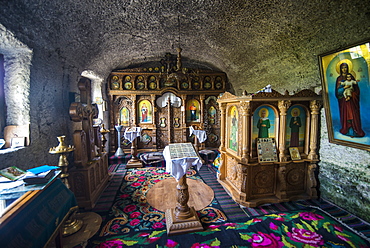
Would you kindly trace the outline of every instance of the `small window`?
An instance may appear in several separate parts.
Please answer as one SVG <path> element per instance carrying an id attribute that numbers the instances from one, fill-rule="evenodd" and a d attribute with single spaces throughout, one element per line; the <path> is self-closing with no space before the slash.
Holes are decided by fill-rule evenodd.
<path id="1" fill-rule="evenodd" d="M 31 144 L 29 139 L 30 113 L 29 95 L 30 91 L 30 70 L 33 52 L 28 46 L 19 41 L 14 35 L 13 33 L 0 24 L 0 49 L 1 53 L 0 56 L 0 138 L 5 139 L 6 143 L 3 147 L 1 154 L 13 151 L 3 149 L 11 147 L 12 138 L 19 137 L 25 137 L 26 145 Z"/>

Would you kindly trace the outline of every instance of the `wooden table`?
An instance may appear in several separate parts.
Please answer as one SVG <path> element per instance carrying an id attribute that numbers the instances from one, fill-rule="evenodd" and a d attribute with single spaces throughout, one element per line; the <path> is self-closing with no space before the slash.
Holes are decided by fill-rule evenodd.
<path id="1" fill-rule="evenodd" d="M 165 213 L 167 209 L 174 208 L 176 207 L 177 201 L 176 194 L 177 196 L 177 185 L 178 183 L 175 178 L 169 178 L 157 182 L 154 186 L 150 188 L 146 195 L 147 202 L 153 207 Z M 211 204 L 214 198 L 214 193 L 211 187 L 206 184 L 201 180 L 191 179 L 187 178 L 187 182 L 189 194 L 188 206 L 193 206 L 196 211 L 200 211 Z"/>

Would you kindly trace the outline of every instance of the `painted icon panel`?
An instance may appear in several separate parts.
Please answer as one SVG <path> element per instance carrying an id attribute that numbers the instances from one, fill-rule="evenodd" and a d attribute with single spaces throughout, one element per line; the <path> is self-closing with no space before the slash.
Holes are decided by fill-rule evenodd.
<path id="1" fill-rule="evenodd" d="M 187 121 L 188 122 L 200 122 L 200 106 L 199 102 L 195 99 L 192 99 L 188 101 L 186 105 Z"/>
<path id="2" fill-rule="evenodd" d="M 152 123 L 152 105 L 150 101 L 148 100 L 142 100 L 141 102 L 140 100 L 138 107 L 138 111 L 139 123 Z"/>
<path id="3" fill-rule="evenodd" d="M 299 105 L 292 105 L 287 112 L 286 129 L 286 147 L 300 147 L 300 148 L 304 147 L 305 140 L 306 120 L 306 113 L 305 108 Z"/>
<path id="4" fill-rule="evenodd" d="M 229 139 L 228 144 L 228 148 L 236 152 L 238 151 L 238 136 L 239 114 L 237 109 L 236 106 L 232 106 L 229 111 L 228 120 L 228 126 L 229 136 L 228 134 Z"/>

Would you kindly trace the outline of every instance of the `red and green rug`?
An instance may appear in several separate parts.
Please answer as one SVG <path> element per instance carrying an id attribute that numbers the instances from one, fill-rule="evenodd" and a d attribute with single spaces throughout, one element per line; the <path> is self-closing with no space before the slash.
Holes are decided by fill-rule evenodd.
<path id="1" fill-rule="evenodd" d="M 312 209 L 308 211 L 299 211 L 283 212 L 275 214 L 271 214 L 249 219 L 248 221 L 237 223 L 226 222 L 218 224 L 210 225 L 205 231 L 168 237 L 166 230 L 162 228 L 154 231 L 143 231 L 130 234 L 109 236 L 97 238 L 90 243 L 89 247 L 99 248 L 116 247 L 189 247 L 193 248 L 198 247 L 208 248 L 213 247 L 268 247 L 272 248 L 289 247 L 345 247 L 362 248 L 369 247 L 370 243 L 362 237 L 338 222 L 332 217 L 317 209 Z"/>
<path id="2" fill-rule="evenodd" d="M 121 185 L 118 191 L 113 204 L 110 209 L 108 214 L 106 214 L 103 226 L 99 233 L 99 236 L 116 235 L 141 231 L 153 231 L 165 228 L 165 213 L 156 209 L 149 205 L 146 199 L 146 194 L 150 188 L 160 181 L 168 178 L 172 178 L 172 176 L 165 172 L 165 168 L 147 167 L 149 168 L 142 168 L 128 169 Z M 227 219 L 216 199 L 214 199 L 210 205 L 198 212 L 198 214 L 202 222 L 206 224 L 223 222 Z M 187 174 L 188 178 L 198 180 L 202 180 L 197 171 L 190 169 Z"/>
<path id="3" fill-rule="evenodd" d="M 318 205 L 323 205 L 321 201 L 305 201 L 267 205 L 256 208 L 239 208 L 215 182 L 215 175 L 209 174 L 205 167 L 198 172 L 189 169 L 188 178 L 205 181 L 215 192 L 215 198 L 211 204 L 198 213 L 206 231 L 167 237 L 164 213 L 152 207 L 147 203 L 145 195 L 156 182 L 172 177 L 162 168 L 149 168 L 127 169 L 123 165 L 116 170 L 110 185 L 99 201 L 94 211 L 99 213 L 104 219 L 101 230 L 89 241 L 87 248 L 108 247 L 232 247 L 353 247 L 370 247 L 369 238 L 361 232 L 355 230 L 339 219 L 333 217 L 334 209 L 327 207 L 327 211 L 320 209 Z"/>

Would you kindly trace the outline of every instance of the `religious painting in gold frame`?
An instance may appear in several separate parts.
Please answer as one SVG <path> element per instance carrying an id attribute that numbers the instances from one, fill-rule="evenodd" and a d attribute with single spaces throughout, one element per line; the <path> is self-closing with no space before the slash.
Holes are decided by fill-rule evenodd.
<path id="1" fill-rule="evenodd" d="M 138 111 L 139 123 L 152 123 L 152 105 L 150 101 L 148 100 L 143 100 L 138 103 Z"/>
<path id="2" fill-rule="evenodd" d="M 298 147 L 289 147 L 290 157 L 291 155 L 291 160 L 301 160 L 300 152 L 299 151 Z"/>
<path id="3" fill-rule="evenodd" d="M 129 124 L 130 118 L 130 113 L 127 107 L 123 107 L 122 109 L 121 107 L 120 114 L 120 120 L 118 124 L 121 125 L 125 126 L 129 126 L 130 122 Z"/>
<path id="4" fill-rule="evenodd" d="M 187 101 L 186 106 L 186 118 L 187 122 L 200 122 L 200 106 L 199 101 L 195 99 L 190 99 L 192 100 Z"/>
<path id="5" fill-rule="evenodd" d="M 208 120 L 209 124 L 213 124 L 212 125 L 216 123 L 216 117 L 217 111 L 215 107 L 214 106 L 210 106 L 208 110 Z"/>
<path id="6" fill-rule="evenodd" d="M 231 108 L 230 106 L 228 117 L 228 138 L 227 147 L 233 151 L 236 152 L 238 151 L 238 139 L 239 119 L 239 115 L 238 110 L 236 106 L 232 106 Z"/>
<path id="7" fill-rule="evenodd" d="M 287 112 L 286 127 L 286 147 L 298 147 L 302 152 L 305 145 L 306 125 L 306 109 L 305 107 L 298 104 L 295 104 L 290 107 Z"/>
<path id="8" fill-rule="evenodd" d="M 342 145 L 363 149 L 370 150 L 370 116 L 367 114 L 370 110 L 370 97 L 367 96 L 370 94 L 369 72 L 370 52 L 370 41 L 366 41 L 338 50 L 319 55 L 319 60 L 324 102 L 324 106 L 326 113 L 326 119 L 328 131 L 329 142 Z"/>
<path id="9" fill-rule="evenodd" d="M 276 136 L 276 115 L 275 110 L 272 106 L 268 105 L 261 105 L 255 110 L 253 114 L 253 118 L 252 141 L 252 145 L 255 150 L 256 144 L 256 142 L 258 138 L 275 138 Z"/>

